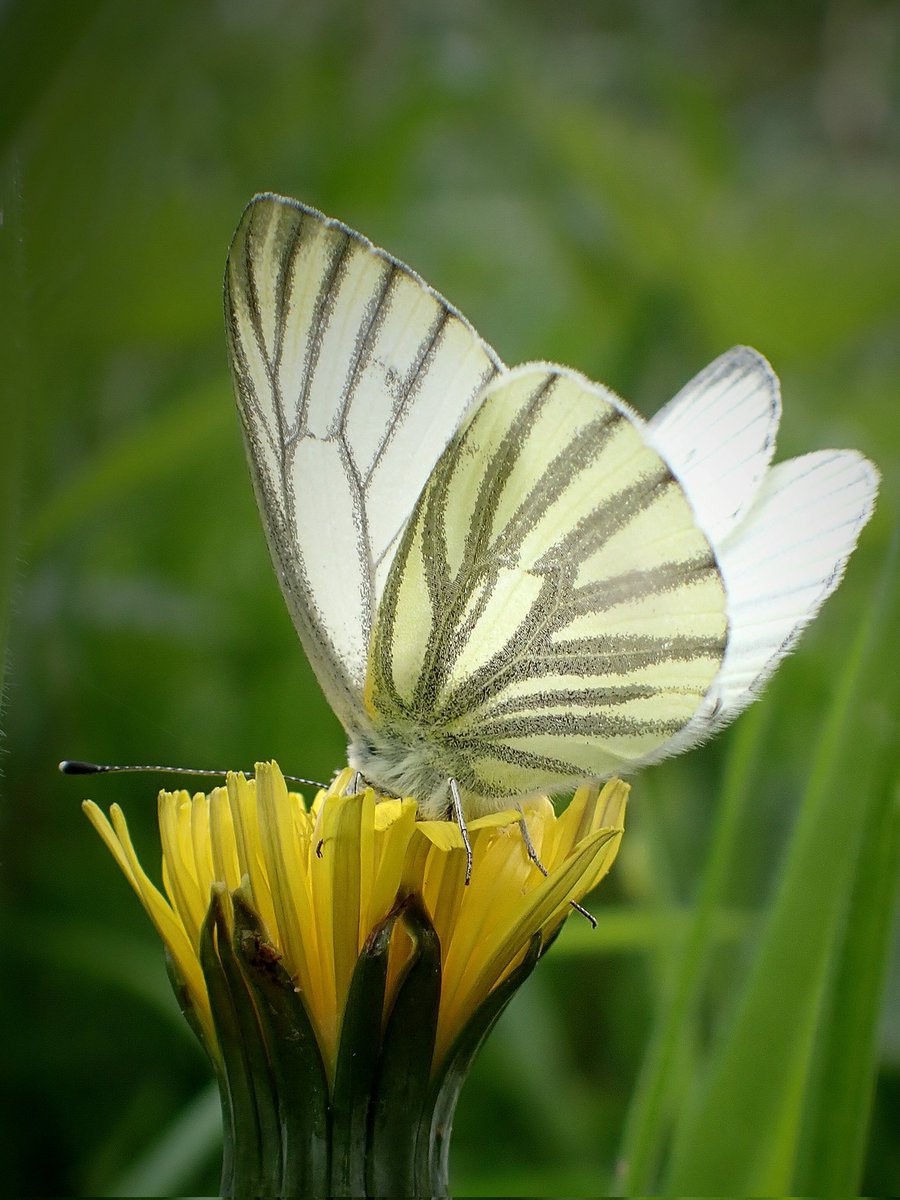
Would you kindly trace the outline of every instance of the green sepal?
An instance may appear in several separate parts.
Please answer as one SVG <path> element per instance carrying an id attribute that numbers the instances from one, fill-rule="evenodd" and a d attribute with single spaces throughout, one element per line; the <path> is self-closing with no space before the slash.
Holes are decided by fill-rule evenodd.
<path id="1" fill-rule="evenodd" d="M 422 1120 L 426 1112 L 441 996 L 441 948 L 439 938 L 418 895 L 408 897 L 401 909 L 401 918 L 413 941 L 413 951 L 398 989 L 386 1024 L 372 1104 L 367 1176 L 368 1195 L 433 1195 L 433 1182 L 429 1179 L 416 1186 L 417 1143 L 423 1133 Z"/>
<path id="2" fill-rule="evenodd" d="M 431 1074 L 441 994 L 441 946 L 420 897 L 407 895 L 369 935 L 354 969 L 342 1022 L 330 1100 L 327 1073 L 310 1019 L 290 976 L 286 973 L 245 888 L 232 892 L 233 922 L 226 914 L 226 888 L 217 883 L 201 933 L 200 955 L 218 1047 L 207 1046 L 176 964 L 169 963 L 170 976 L 182 1010 L 210 1054 L 219 1079 L 225 1133 L 222 1196 L 447 1196 L 449 1140 L 456 1103 L 474 1058 L 497 1019 L 555 937 L 533 936 L 520 965 L 489 995 L 458 1034 L 437 1071 Z M 384 1010 L 392 934 L 401 918 L 413 945 L 388 1013 Z"/>
<path id="3" fill-rule="evenodd" d="M 194 1033 L 211 1062 L 217 1074 L 220 1068 L 217 1046 L 210 1046 L 202 1024 L 198 1017 L 190 996 L 190 992 L 186 982 L 178 967 L 174 957 L 166 945 L 165 950 L 165 964 L 168 977 L 179 1008 L 193 1033 Z"/>
<path id="4" fill-rule="evenodd" d="M 212 1017 L 220 1049 L 219 1084 L 222 1098 L 224 1147 L 221 1189 L 223 1197 L 235 1196 L 235 1181 L 251 1181 L 249 1193 L 261 1194 L 261 1155 L 260 1134 L 253 1080 L 239 1009 L 246 1009 L 249 1001 L 244 988 L 244 1003 L 239 997 L 236 1005 L 229 978 L 220 959 L 219 947 L 224 946 L 230 958 L 229 941 L 222 903 L 224 885 L 213 884 L 210 906 L 201 931 L 199 958 L 207 989 Z"/>
<path id="5" fill-rule="evenodd" d="M 338 1197 L 366 1195 L 365 1166 L 368 1142 L 369 1112 L 381 1045 L 382 1019 L 391 936 L 399 912 L 395 909 L 369 934 L 352 975 L 341 1027 L 332 1094 L 332 1154 L 330 1195 Z"/>
<path id="6" fill-rule="evenodd" d="M 428 1127 L 421 1130 L 418 1145 L 417 1180 L 421 1194 L 446 1195 L 449 1175 L 449 1150 L 453 1119 L 458 1099 L 472 1063 L 486 1038 L 517 990 L 530 975 L 540 958 L 555 938 L 557 931 L 544 943 L 540 931 L 533 934 L 523 961 L 483 1001 L 456 1036 L 432 1080 L 428 1105 L 430 1112 Z M 441 1191 L 433 1191 L 437 1185 Z"/>
<path id="7" fill-rule="evenodd" d="M 193 1005 L 188 986 L 167 946 L 165 952 L 165 961 L 168 977 L 180 1009 L 211 1063 L 217 1080 L 222 1114 L 223 1148 L 222 1180 L 233 1177 L 234 1165 L 233 1161 L 234 1133 L 230 1096 L 228 1085 L 218 1047 L 210 1045 L 207 1035 Z"/>
<path id="8" fill-rule="evenodd" d="M 216 918 L 217 952 L 228 984 L 243 1040 L 256 1117 L 259 1160 L 252 1174 L 246 1180 L 235 1174 L 233 1185 L 235 1195 L 280 1196 L 280 1183 L 283 1172 L 283 1149 L 277 1087 L 254 997 L 237 958 L 221 901 Z"/>
<path id="9" fill-rule="evenodd" d="M 234 909 L 233 951 L 254 1004 L 256 1017 L 274 1085 L 280 1143 L 281 1171 L 276 1194 L 280 1196 L 327 1194 L 330 1164 L 330 1135 L 328 1078 L 318 1043 L 305 1007 L 243 888 L 232 894 Z"/>

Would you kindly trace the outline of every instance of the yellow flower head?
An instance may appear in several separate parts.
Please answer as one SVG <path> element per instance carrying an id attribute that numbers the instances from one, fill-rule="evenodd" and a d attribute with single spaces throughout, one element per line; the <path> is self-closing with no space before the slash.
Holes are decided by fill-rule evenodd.
<path id="1" fill-rule="evenodd" d="M 545 948 L 577 901 L 595 886 L 614 861 L 621 837 L 628 786 L 618 781 L 580 789 L 560 817 L 546 798 L 532 802 L 525 813 L 531 840 L 547 872 L 546 878 L 528 856 L 517 812 L 496 813 L 468 825 L 474 861 L 470 885 L 465 885 L 466 855 L 459 829 L 449 821 L 418 821 L 415 800 L 380 798 L 370 788 L 358 795 L 344 795 L 353 773 L 345 770 L 308 808 L 300 794 L 289 792 L 277 764 L 258 764 L 255 780 L 234 773 L 209 794 L 159 793 L 163 892 L 152 883 L 138 862 L 121 809 L 113 804 L 109 820 L 93 802 L 85 801 L 85 811 L 118 862 L 166 944 L 207 1048 L 215 1059 L 221 1052 L 201 960 L 201 944 L 212 897 L 218 897 L 232 930 L 237 896 L 261 919 L 267 953 L 286 970 L 306 1010 L 329 1075 L 333 1075 L 345 1006 L 357 961 L 375 932 L 411 897 L 417 897 L 440 942 L 440 1001 L 433 1062 L 439 1064 L 466 1022 L 534 947 L 537 935 Z M 402 920 L 391 923 L 385 1012 L 405 975 L 415 945 Z"/>

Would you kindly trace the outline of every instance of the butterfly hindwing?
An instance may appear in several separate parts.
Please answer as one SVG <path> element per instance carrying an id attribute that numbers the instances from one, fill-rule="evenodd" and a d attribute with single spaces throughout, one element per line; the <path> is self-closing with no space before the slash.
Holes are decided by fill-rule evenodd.
<path id="1" fill-rule="evenodd" d="M 646 424 L 647 433 L 689 495 L 699 524 L 715 544 L 730 532 L 751 507 L 772 458 L 781 410 L 779 380 L 763 356 L 747 346 L 738 346 L 721 355 L 697 375 Z"/>
<path id="2" fill-rule="evenodd" d="M 363 719 L 362 698 L 372 620 L 397 544 L 430 471 L 485 383 L 502 368 L 498 358 L 458 312 L 408 268 L 345 226 L 292 200 L 265 194 L 251 201 L 236 232 L 228 260 L 225 291 L 228 343 L 242 426 L 259 506 L 285 598 L 305 649 L 329 701 L 348 730 L 357 727 Z"/>
<path id="3" fill-rule="evenodd" d="M 755 698 L 776 667 L 840 581 L 861 530 L 873 512 L 879 474 L 868 460 L 853 450 L 814 452 L 773 466 L 764 481 L 753 509 L 736 535 L 725 540 L 718 553 L 729 594 L 730 635 L 727 655 L 715 689 L 722 725 L 730 721 Z"/>
<path id="4" fill-rule="evenodd" d="M 677 480 L 646 438 L 644 423 L 610 392 L 558 367 L 527 366 L 505 374 L 487 387 L 477 410 L 442 454 L 420 498 L 389 574 L 373 634 L 366 699 L 374 723 L 397 729 L 410 747 L 417 729 L 428 744 L 436 775 L 455 776 L 469 793 L 483 797 L 519 795 L 634 766 L 690 721 L 721 664 L 726 638 L 725 595 L 714 555 Z"/>

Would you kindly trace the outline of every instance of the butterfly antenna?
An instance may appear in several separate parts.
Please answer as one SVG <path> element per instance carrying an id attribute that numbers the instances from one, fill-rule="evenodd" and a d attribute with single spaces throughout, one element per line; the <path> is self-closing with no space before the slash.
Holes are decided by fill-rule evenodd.
<path id="1" fill-rule="evenodd" d="M 112 773 L 158 773 L 223 778 L 230 772 L 223 770 L 184 768 L 162 765 L 125 765 L 97 764 L 79 760 L 62 760 L 57 767 L 63 773 L 69 775 L 88 775 Z M 323 789 L 329 786 L 318 781 L 285 773 L 284 778 L 293 782 Z"/>

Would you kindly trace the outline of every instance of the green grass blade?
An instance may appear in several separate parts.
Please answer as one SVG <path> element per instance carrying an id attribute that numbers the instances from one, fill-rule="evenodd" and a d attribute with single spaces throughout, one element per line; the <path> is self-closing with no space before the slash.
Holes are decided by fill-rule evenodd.
<path id="1" fill-rule="evenodd" d="M 687 911 L 683 906 L 664 910 L 642 905 L 600 905 L 595 908 L 598 924 L 594 930 L 585 922 L 569 918 L 553 949 L 554 962 L 563 959 L 592 959 L 603 955 L 657 952 L 666 947 L 681 944 L 692 932 L 697 917 L 696 910 Z M 745 939 L 755 914 L 749 909 L 733 906 L 716 908 L 712 915 L 712 928 L 709 933 L 710 945 L 717 948 L 733 946 Z"/>
<path id="2" fill-rule="evenodd" d="M 172 406 L 158 412 L 137 429 L 105 449 L 36 510 L 24 530 L 30 554 L 37 555 L 86 521 L 91 514 L 111 509 L 130 493 L 190 468 L 201 456 L 210 454 L 234 434 L 235 419 L 228 401 L 228 382 L 217 375 L 182 397 Z"/>
<path id="3" fill-rule="evenodd" d="M 893 726 L 877 727 L 866 730 L 866 789 L 859 788 L 860 835 L 852 892 L 833 955 L 824 1005 L 813 1056 L 793 1188 L 802 1194 L 847 1195 L 859 1190 L 877 1067 L 879 1021 L 890 955 L 900 852 L 900 797 Z M 900 681 L 894 671 L 882 693 L 885 712 L 896 713 L 900 704 Z M 895 630 L 900 617 L 896 603 L 881 627 Z"/>
<path id="4" fill-rule="evenodd" d="M 182 1195 L 195 1184 L 199 1175 L 221 1153 L 222 1137 L 222 1114 L 218 1088 L 212 1081 L 181 1112 L 130 1168 L 111 1183 L 105 1194 L 111 1196 L 149 1196 Z"/>
<path id="5" fill-rule="evenodd" d="M 54 77 L 60 71 L 103 5 L 103 0 L 84 0 L 60 6 L 53 0 L 20 0 L 3 6 L 1 11 L 2 33 L 0 40 L 0 77 L 5 83 L 4 102 L 0 108 L 0 146 L 7 147 L 19 127 L 24 124 L 39 106 L 43 96 L 52 86 Z"/>
<path id="6" fill-rule="evenodd" d="M 857 862 L 854 887 L 828 993 L 826 1012 L 820 1028 L 802 1126 L 794 1190 L 801 1195 L 850 1195 L 859 1191 L 875 1080 L 879 1019 L 890 948 L 898 867 L 900 863 L 900 832 L 895 785 L 884 785 L 876 795 L 874 818 L 866 823 Z"/>
<path id="7" fill-rule="evenodd" d="M 24 306 L 22 302 L 25 275 L 23 262 L 18 173 L 14 163 L 0 174 L 0 281 L 0 326 L 4 331 L 3 371 L 5 395 L 0 406 L 0 574 L 0 710 L 4 702 L 8 644 L 17 574 L 17 552 L 21 523 L 21 499 L 25 442 L 26 414 L 30 408 L 31 395 L 27 388 Z"/>
<path id="8" fill-rule="evenodd" d="M 881 621 L 874 614 L 861 628 L 840 679 L 813 758 L 808 786 L 772 908 L 735 1013 L 715 1059 L 678 1126 L 666 1190 L 678 1193 L 787 1194 L 792 1189 L 813 1057 L 835 940 L 839 939 L 856 877 L 856 853 L 861 834 L 859 797 L 848 772 L 839 773 L 842 753 L 851 744 L 849 720 L 855 709 L 869 652 L 880 645 L 875 633 L 883 624 L 886 604 L 879 605 Z M 890 562 L 884 577 L 891 580 Z"/>
<path id="9" fill-rule="evenodd" d="M 764 733 L 768 710 L 761 704 L 746 714 L 735 732 L 715 833 L 691 922 L 682 939 L 680 952 L 676 957 L 676 974 L 662 1000 L 628 1116 L 619 1159 L 621 1176 L 617 1183 L 627 1195 L 652 1192 L 671 1124 L 680 1076 L 678 1067 L 685 1029 L 695 1019 L 711 951 L 721 940 L 720 929 L 723 899 L 739 838 L 742 820 L 751 792 L 750 786 Z"/>

